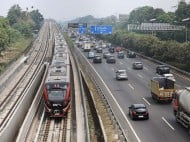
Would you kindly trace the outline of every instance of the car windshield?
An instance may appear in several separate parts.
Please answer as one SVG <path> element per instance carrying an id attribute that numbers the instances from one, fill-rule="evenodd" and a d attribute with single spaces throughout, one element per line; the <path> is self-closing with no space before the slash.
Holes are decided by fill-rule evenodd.
<path id="1" fill-rule="evenodd" d="M 94 52 L 89 52 L 89 55 L 94 55 Z"/>
<path id="2" fill-rule="evenodd" d="M 134 107 L 136 109 L 146 109 L 146 106 L 143 104 L 135 104 Z"/>
<path id="3" fill-rule="evenodd" d="M 119 74 L 122 75 L 126 75 L 126 70 L 122 70 L 118 71 Z"/>
<path id="4" fill-rule="evenodd" d="M 137 65 L 142 65 L 142 63 L 138 62 L 134 63 Z"/>

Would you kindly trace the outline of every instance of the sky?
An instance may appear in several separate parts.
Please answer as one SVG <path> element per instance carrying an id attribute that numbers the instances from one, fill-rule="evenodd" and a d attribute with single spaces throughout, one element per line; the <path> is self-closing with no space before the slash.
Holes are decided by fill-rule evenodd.
<path id="1" fill-rule="evenodd" d="M 7 14 L 9 10 L 13 5 L 18 4 L 22 9 L 23 10 L 29 9 L 29 11 L 38 9 L 41 14 L 46 18 L 51 18 L 57 20 L 63 21 L 70 20 L 74 19 L 78 17 L 82 17 L 87 15 L 91 15 L 95 17 L 100 18 L 112 15 L 116 15 L 117 16 L 120 14 L 128 14 L 133 10 L 136 8 L 144 6 L 151 6 L 155 8 L 162 8 L 165 12 L 172 11 L 172 12 L 176 10 L 176 6 L 178 5 L 179 0 L 0 0 L 0 16 L 7 16 Z M 184 0 L 188 3 L 190 3 L 190 0 Z M 33 9 L 31 8 L 33 5 Z"/>

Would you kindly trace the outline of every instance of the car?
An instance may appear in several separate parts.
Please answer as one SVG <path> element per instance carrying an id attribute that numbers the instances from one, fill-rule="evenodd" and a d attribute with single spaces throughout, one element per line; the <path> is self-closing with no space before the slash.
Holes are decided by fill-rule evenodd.
<path id="1" fill-rule="evenodd" d="M 128 80 L 127 71 L 124 69 L 119 69 L 121 70 L 117 70 L 116 73 L 116 80 Z"/>
<path id="2" fill-rule="evenodd" d="M 102 59 L 100 55 L 95 55 L 93 59 L 93 63 L 102 63 Z"/>
<path id="3" fill-rule="evenodd" d="M 125 52 L 121 51 L 117 53 L 117 57 L 121 59 L 125 58 L 124 57 L 124 53 Z"/>
<path id="4" fill-rule="evenodd" d="M 158 65 L 156 68 L 156 74 L 157 72 L 160 76 L 161 75 L 165 74 L 170 73 L 170 69 L 168 65 Z"/>
<path id="5" fill-rule="evenodd" d="M 88 52 L 88 59 L 93 59 L 95 55 L 93 51 L 89 51 L 91 52 Z"/>
<path id="6" fill-rule="evenodd" d="M 102 51 L 103 51 L 101 47 L 100 47 L 96 49 L 97 53 L 102 53 Z"/>
<path id="7" fill-rule="evenodd" d="M 103 58 L 105 58 L 105 59 L 111 55 L 109 52 L 103 52 Z"/>
<path id="8" fill-rule="evenodd" d="M 102 48 L 105 49 L 107 47 L 106 44 L 102 44 Z"/>
<path id="9" fill-rule="evenodd" d="M 135 62 L 132 64 L 132 68 L 135 69 L 143 69 L 143 65 L 142 62 Z"/>
<path id="10" fill-rule="evenodd" d="M 132 120 L 139 119 L 147 119 L 148 121 L 149 117 L 149 113 L 147 107 L 143 104 L 139 104 L 141 103 L 137 104 L 132 104 L 129 108 L 129 115 Z"/>
<path id="11" fill-rule="evenodd" d="M 95 45 L 93 49 L 96 50 L 100 47 L 99 45 Z"/>
<path id="12" fill-rule="evenodd" d="M 114 56 L 112 55 L 110 55 L 110 56 L 106 58 L 106 62 L 109 63 L 116 63 L 116 60 Z"/>
<path id="13" fill-rule="evenodd" d="M 173 74 L 169 73 L 165 74 L 162 75 L 162 76 L 167 78 L 175 82 L 176 81 Z"/>
<path id="14" fill-rule="evenodd" d="M 114 53 L 115 51 L 114 47 L 109 47 L 108 50 L 110 53 Z"/>
<path id="15" fill-rule="evenodd" d="M 122 47 L 116 47 L 115 50 L 117 52 L 123 51 Z"/>
<path id="16" fill-rule="evenodd" d="M 136 58 L 136 53 L 131 51 L 128 51 L 127 54 L 127 58 Z"/>

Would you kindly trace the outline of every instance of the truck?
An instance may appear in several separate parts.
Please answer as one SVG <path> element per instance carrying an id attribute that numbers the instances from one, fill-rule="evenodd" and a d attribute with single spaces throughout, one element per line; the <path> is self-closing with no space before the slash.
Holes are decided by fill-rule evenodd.
<path id="1" fill-rule="evenodd" d="M 83 45 L 83 51 L 85 52 L 89 52 L 91 49 L 91 43 L 89 42 L 84 42 Z"/>
<path id="2" fill-rule="evenodd" d="M 157 101 L 158 102 L 167 102 L 171 103 L 173 99 L 172 96 L 175 91 L 175 83 L 174 81 L 169 79 L 165 77 L 153 77 L 151 80 L 151 93 L 153 100 Z"/>
<path id="3" fill-rule="evenodd" d="M 173 97 L 173 108 L 174 114 L 176 118 L 176 121 L 181 124 L 186 128 L 188 129 L 188 133 L 190 134 L 190 87 L 187 87 L 183 89 L 179 89 L 174 92 Z"/>

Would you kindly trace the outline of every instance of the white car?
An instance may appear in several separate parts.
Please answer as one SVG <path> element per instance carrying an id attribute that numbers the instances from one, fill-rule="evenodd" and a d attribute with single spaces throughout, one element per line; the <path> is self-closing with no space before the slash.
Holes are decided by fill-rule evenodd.
<path id="1" fill-rule="evenodd" d="M 117 70 L 116 73 L 116 80 L 128 80 L 127 71 L 123 69 L 124 70 Z"/>
<path id="2" fill-rule="evenodd" d="M 169 79 L 174 81 L 175 82 L 176 81 L 173 75 L 174 74 L 169 73 L 167 74 L 163 74 L 163 77 L 165 77 Z"/>

